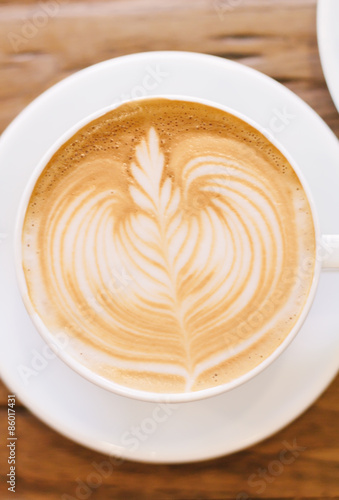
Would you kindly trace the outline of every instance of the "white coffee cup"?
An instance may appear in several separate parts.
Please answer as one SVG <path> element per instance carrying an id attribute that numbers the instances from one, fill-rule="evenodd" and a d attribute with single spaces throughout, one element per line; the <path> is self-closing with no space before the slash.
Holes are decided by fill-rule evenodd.
<path id="1" fill-rule="evenodd" d="M 320 233 L 316 208 L 310 191 L 299 168 L 289 154 L 276 140 L 271 134 L 253 121 L 240 113 L 229 108 L 210 101 L 184 96 L 158 96 L 166 99 L 179 100 L 201 103 L 227 112 L 239 118 L 261 132 L 286 158 L 293 168 L 301 183 L 307 196 L 311 208 L 317 245 L 312 285 L 305 304 L 296 323 L 279 347 L 261 363 L 243 375 L 229 382 L 204 390 L 169 394 L 144 391 L 120 385 L 94 372 L 69 354 L 66 347 L 57 349 L 57 354 L 63 361 L 80 375 L 99 386 L 120 395 L 126 396 L 145 401 L 162 402 L 172 403 L 193 401 L 213 396 L 235 388 L 253 378 L 273 362 L 286 348 L 297 334 L 310 311 L 317 287 L 321 270 L 339 270 L 339 235 L 321 235 Z M 15 232 L 16 269 L 20 292 L 27 310 L 38 331 L 49 346 L 57 344 L 55 337 L 47 328 L 36 312 L 30 300 L 22 263 L 22 232 L 25 215 L 32 192 L 38 178 L 46 165 L 59 148 L 81 128 L 95 119 L 118 107 L 122 103 L 115 103 L 114 105 L 100 110 L 80 122 L 64 134 L 46 153 L 32 174 L 22 197 L 18 211 Z M 144 100 L 144 98 L 132 100 L 135 101 Z"/>

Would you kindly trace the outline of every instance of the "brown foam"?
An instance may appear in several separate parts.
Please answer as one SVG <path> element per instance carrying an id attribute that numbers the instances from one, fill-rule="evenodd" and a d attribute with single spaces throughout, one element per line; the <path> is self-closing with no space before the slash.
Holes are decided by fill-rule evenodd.
<path id="1" fill-rule="evenodd" d="M 65 331 L 70 335 L 73 355 L 102 375 L 124 385 L 157 392 L 181 392 L 190 385 L 195 390 L 220 384 L 238 377 L 264 360 L 279 346 L 298 319 L 312 282 L 315 248 L 313 221 L 305 193 L 291 166 L 280 152 L 256 130 L 230 114 L 200 104 L 151 98 L 143 102 L 126 104 L 85 126 L 58 150 L 39 177 L 29 202 L 23 230 L 23 265 L 30 297 L 36 311 L 52 332 Z M 162 170 L 156 183 L 157 170 L 148 175 L 138 156 L 145 142 L 144 150 Z M 238 247 L 228 270 L 225 264 L 231 247 Z M 168 199 L 159 213 L 160 200 L 165 198 L 166 182 L 171 186 Z M 251 280 L 256 283 L 255 293 L 245 300 Z M 232 354 L 232 350 L 252 339 L 253 343 Z M 155 133 L 152 152 L 150 132 L 153 128 Z M 85 282 L 90 293 L 84 293 L 81 281 Z M 116 276 L 115 261 L 119 272 L 128 276 Z M 242 269 L 247 269 L 247 275 L 241 276 Z M 261 331 L 261 339 L 254 340 Z"/>

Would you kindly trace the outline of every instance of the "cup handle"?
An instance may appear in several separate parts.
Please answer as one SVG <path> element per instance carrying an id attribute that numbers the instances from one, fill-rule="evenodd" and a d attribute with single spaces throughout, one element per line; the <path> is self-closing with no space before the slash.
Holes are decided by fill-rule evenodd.
<path id="1" fill-rule="evenodd" d="M 321 238 L 319 256 L 321 263 L 322 270 L 331 271 L 335 270 L 339 270 L 339 235 L 322 235 Z"/>

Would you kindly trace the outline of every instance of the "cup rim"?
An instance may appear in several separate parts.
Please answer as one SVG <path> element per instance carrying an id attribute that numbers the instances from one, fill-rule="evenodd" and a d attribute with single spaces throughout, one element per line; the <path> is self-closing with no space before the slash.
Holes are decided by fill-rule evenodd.
<path id="1" fill-rule="evenodd" d="M 313 196 L 300 168 L 287 150 L 277 140 L 271 132 L 246 115 L 230 107 L 211 100 L 179 94 L 158 94 L 160 95 L 144 96 L 115 102 L 96 111 L 79 121 L 62 134 L 48 149 L 42 157 L 32 172 L 20 198 L 14 230 L 14 249 L 15 269 L 19 291 L 26 309 L 36 329 L 44 341 L 53 348 L 57 345 L 55 341 L 55 335 L 50 332 L 34 308 L 30 300 L 22 264 L 22 231 L 28 204 L 33 190 L 39 177 L 50 160 L 60 147 L 81 129 L 92 121 L 129 102 L 147 101 L 155 99 L 165 99 L 199 103 L 208 106 L 224 111 L 240 119 L 254 128 L 278 149 L 290 164 L 298 178 L 303 188 L 310 206 L 314 229 L 316 246 L 315 261 L 311 286 L 305 303 L 296 323 L 279 346 L 263 361 L 256 366 L 239 377 L 223 384 L 205 389 L 180 393 L 158 393 L 136 389 L 121 385 L 106 378 L 96 373 L 69 354 L 63 349 L 56 349 L 56 353 L 63 362 L 81 376 L 98 386 L 120 396 L 124 396 L 141 401 L 159 403 L 167 403 L 171 404 L 196 401 L 219 395 L 234 389 L 249 381 L 267 368 L 281 355 L 296 336 L 303 324 L 311 308 L 316 292 L 321 270 L 321 259 L 319 250 L 320 232 L 319 220 Z"/>

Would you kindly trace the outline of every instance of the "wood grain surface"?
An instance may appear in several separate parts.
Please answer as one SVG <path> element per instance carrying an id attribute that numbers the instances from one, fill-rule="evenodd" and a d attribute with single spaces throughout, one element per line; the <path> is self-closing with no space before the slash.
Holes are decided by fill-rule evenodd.
<path id="1" fill-rule="evenodd" d="M 316 0 L 129 0 L 103 1 L 48 0 L 44 2 L 32 0 L 0 1 L 0 132 L 32 100 L 51 85 L 80 69 L 103 60 L 130 53 L 153 50 L 186 50 L 213 54 L 232 59 L 257 69 L 280 81 L 312 106 L 339 137 L 339 117 L 328 92 L 320 64 L 316 35 Z M 87 499 L 248 499 L 339 499 L 339 377 L 307 412 L 278 434 L 245 451 L 215 460 L 187 465 L 146 465 L 127 461 L 114 463 L 107 477 L 101 476 L 101 485 L 91 483 L 94 462 L 103 464 L 107 457 L 82 447 L 59 435 L 38 420 L 18 402 L 17 407 L 17 490 L 15 494 L 7 492 L 5 481 L 8 470 L 5 436 L 7 425 L 7 395 L 10 390 L 0 383 L 0 470 L 1 476 L 0 499 L 14 498 L 22 500 Z M 288 457 L 295 459 L 281 467 L 281 455 L 286 446 L 293 448 Z"/>

